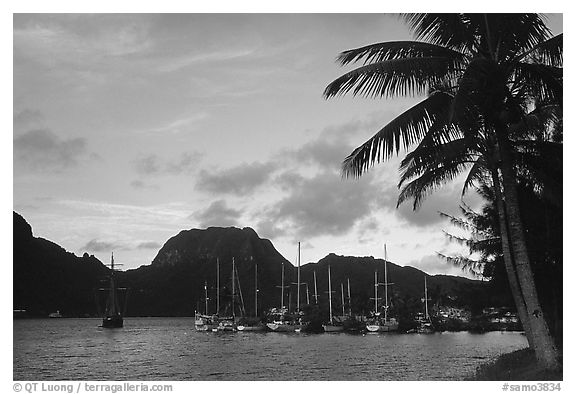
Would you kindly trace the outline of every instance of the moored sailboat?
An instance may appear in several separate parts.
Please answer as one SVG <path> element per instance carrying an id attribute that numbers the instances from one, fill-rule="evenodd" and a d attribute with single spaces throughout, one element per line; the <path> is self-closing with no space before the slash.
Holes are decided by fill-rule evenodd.
<path id="1" fill-rule="evenodd" d="M 375 270 L 375 310 L 372 318 L 368 319 L 366 325 L 366 329 L 370 332 L 392 332 L 398 330 L 399 322 L 394 318 L 389 316 L 388 309 L 389 309 L 388 298 L 388 286 L 394 284 L 388 282 L 387 273 L 387 260 L 386 245 L 384 245 L 385 258 L 384 259 L 384 265 L 385 279 L 383 284 L 385 288 L 385 293 L 384 317 L 378 309 L 378 286 L 380 285 L 378 282 L 378 274 Z"/>
<path id="2" fill-rule="evenodd" d="M 238 331 L 247 332 L 258 332 L 265 331 L 266 327 L 261 321 L 258 317 L 258 291 L 259 293 L 258 284 L 258 275 L 257 264 L 255 264 L 255 291 L 254 298 L 255 296 L 254 314 L 254 318 L 244 318 L 238 323 L 236 327 Z"/>
<path id="3" fill-rule="evenodd" d="M 119 304 L 119 298 L 118 300 L 117 290 L 121 290 L 116 287 L 115 278 L 114 258 L 112 252 L 110 268 L 111 267 L 110 273 L 109 288 L 100 290 L 108 290 L 108 296 L 105 310 L 101 327 L 106 328 L 123 328 L 123 311 L 121 311 Z"/>
<path id="4" fill-rule="evenodd" d="M 332 301 L 331 274 L 330 266 L 328 266 L 328 280 L 329 288 L 328 292 L 329 296 L 329 323 L 321 325 L 325 332 L 340 332 L 344 330 L 344 326 L 341 324 L 336 324 L 333 317 L 332 305 Z"/>
<path id="5" fill-rule="evenodd" d="M 284 285 L 284 266 L 282 263 L 282 285 L 280 286 L 282 294 L 281 301 L 281 305 L 280 309 L 274 308 L 270 311 L 269 318 L 270 321 L 266 324 L 269 330 L 276 332 L 300 332 L 304 326 L 302 323 L 302 316 L 300 310 L 299 300 L 300 284 L 300 241 L 298 244 L 298 258 L 297 262 L 298 276 L 297 289 L 298 287 L 297 307 L 296 314 L 292 316 L 284 305 L 284 289 L 286 288 Z"/>
<path id="6" fill-rule="evenodd" d="M 424 315 L 418 313 L 417 320 L 418 326 L 416 330 L 419 333 L 433 333 L 435 330 L 430 317 L 428 307 L 428 301 L 430 300 L 428 297 L 426 276 L 424 276 L 424 298 L 423 300 L 425 307 Z"/>

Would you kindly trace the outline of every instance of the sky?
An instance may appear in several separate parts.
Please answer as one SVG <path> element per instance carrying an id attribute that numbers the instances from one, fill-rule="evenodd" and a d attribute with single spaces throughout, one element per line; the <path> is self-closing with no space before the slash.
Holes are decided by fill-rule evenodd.
<path id="1" fill-rule="evenodd" d="M 461 179 L 434 192 L 415 213 L 408 202 L 396 209 L 399 157 L 377 165 L 360 179 L 343 179 L 339 170 L 343 159 L 377 130 L 424 97 L 369 99 L 347 96 L 326 100 L 322 94 L 325 86 L 352 67 L 340 67 L 334 60 L 341 51 L 373 43 L 413 38 L 405 24 L 395 14 L 15 14 L 13 20 L 13 208 L 32 225 L 35 236 L 46 238 L 77 254 L 90 253 L 107 263 L 112 251 L 124 270 L 150 264 L 162 245 L 181 230 L 219 226 L 252 227 L 260 237 L 270 239 L 280 254 L 295 264 L 298 242 L 302 242 L 302 263 L 315 262 L 329 254 L 384 257 L 383 244 L 387 245 L 388 259 L 396 264 L 414 266 L 430 274 L 469 275 L 439 258 L 436 253 L 467 253 L 465 249 L 448 241 L 445 231 L 457 232 L 438 212 L 459 214 Z M 562 32 L 562 16 L 550 13 L 547 21 L 555 34 Z M 470 192 L 463 201 L 478 209 L 481 199 Z"/>

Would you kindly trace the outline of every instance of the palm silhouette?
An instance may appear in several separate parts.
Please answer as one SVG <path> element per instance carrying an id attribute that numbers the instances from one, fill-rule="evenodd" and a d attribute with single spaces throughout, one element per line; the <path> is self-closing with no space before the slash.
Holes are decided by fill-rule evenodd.
<path id="1" fill-rule="evenodd" d="M 516 126 L 528 122 L 527 114 L 532 107 L 552 104 L 562 106 L 562 35 L 552 37 L 540 16 L 535 14 L 413 14 L 404 16 L 420 40 L 379 43 L 343 52 L 338 59 L 342 65 L 363 62 L 361 66 L 343 75 L 328 85 L 324 93 L 327 98 L 347 93 L 370 97 L 391 97 L 428 93 L 426 98 L 394 119 L 348 156 L 343 162 L 343 175 L 358 177 L 375 164 L 416 145 L 402 162 L 401 191 L 397 204 L 413 197 L 415 209 L 427 194 L 469 169 L 465 188 L 481 177 L 490 176 L 495 190 L 500 222 L 503 227 L 502 236 L 507 271 L 511 284 L 516 283 L 519 287 L 513 290 L 519 311 L 524 308 L 521 318 L 540 365 L 550 368 L 558 367 L 558 355 L 540 308 L 526 247 L 516 191 L 516 156 L 513 143 L 517 136 Z"/>

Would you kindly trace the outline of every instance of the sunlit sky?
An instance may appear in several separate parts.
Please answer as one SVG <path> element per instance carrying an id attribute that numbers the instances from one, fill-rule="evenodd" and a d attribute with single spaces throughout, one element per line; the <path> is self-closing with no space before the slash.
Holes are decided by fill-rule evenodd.
<path id="1" fill-rule="evenodd" d="M 428 273 L 466 274 L 437 257 L 436 252 L 450 253 L 467 251 L 449 242 L 443 231 L 455 230 L 437 212 L 458 213 L 462 181 L 447 185 L 425 201 L 421 209 L 413 213 L 409 202 L 397 209 L 398 158 L 376 166 L 360 180 L 343 180 L 340 174 L 340 161 L 382 126 L 423 97 L 386 99 L 340 98 L 325 100 L 322 93 L 327 84 L 350 68 L 342 68 L 334 61 L 340 51 L 382 41 L 412 39 L 409 29 L 396 15 L 376 14 L 15 14 L 13 36 L 13 117 L 13 208 L 32 225 L 35 235 L 52 240 L 75 254 L 90 253 L 106 263 L 112 251 L 125 270 L 150 263 L 164 242 L 181 230 L 214 226 L 253 227 L 261 238 L 269 238 L 284 257 L 295 263 L 298 240 L 302 242 L 302 262 L 314 262 L 329 254 L 383 257 L 383 246 L 386 242 L 389 261 L 414 266 Z M 554 33 L 562 32 L 562 15 L 550 14 L 547 20 Z M 464 201 L 477 208 L 481 201 L 472 192 Z"/>

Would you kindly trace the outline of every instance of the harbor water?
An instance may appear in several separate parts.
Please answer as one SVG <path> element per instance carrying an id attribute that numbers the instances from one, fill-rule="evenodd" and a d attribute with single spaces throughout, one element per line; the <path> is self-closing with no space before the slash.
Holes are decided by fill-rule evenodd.
<path id="1" fill-rule="evenodd" d="M 526 336 L 517 332 L 494 332 L 475 334 L 466 332 L 423 334 L 288 334 L 268 332 L 253 332 L 215 333 L 194 331 L 194 318 L 126 318 L 124 329 L 100 329 L 101 319 L 26 319 L 13 321 L 13 380 L 164 380 L 182 381 L 243 380 L 397 380 L 462 380 L 473 375 L 476 368 L 502 354 L 527 347 Z"/>

